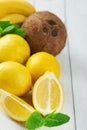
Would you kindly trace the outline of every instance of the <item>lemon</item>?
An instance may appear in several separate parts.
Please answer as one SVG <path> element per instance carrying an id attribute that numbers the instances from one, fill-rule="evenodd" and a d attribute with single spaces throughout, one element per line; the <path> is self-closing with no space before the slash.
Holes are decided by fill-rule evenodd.
<path id="1" fill-rule="evenodd" d="M 27 62 L 25 61 L 29 58 L 30 54 L 30 48 L 28 44 L 25 39 L 18 35 L 14 34 L 8 34 L 0 38 L 0 62 L 9 61 L 9 60 L 12 61 L 16 61 L 20 63 L 22 63 Z"/>
<path id="2" fill-rule="evenodd" d="M 26 67 L 19 63 L 12 61 L 7 61 L 0 64 L 0 88 L 5 90 L 9 92 L 19 96 L 23 95 L 27 92 L 28 92 L 32 85 L 32 81 L 31 76 L 29 72 Z"/>
<path id="3" fill-rule="evenodd" d="M 25 101 L 18 97 L 5 91 L 1 89 L 0 90 L 0 98 L 1 106 L 7 115 L 11 117 L 13 119 L 17 121 L 26 121 L 28 118 L 32 113 L 33 112 L 35 111 L 33 107 L 26 103 Z"/>
<path id="4" fill-rule="evenodd" d="M 63 106 L 64 97 L 63 90 L 63 89 L 61 85 L 59 80 L 55 77 L 54 73 L 50 72 L 48 72 L 46 73 L 37 80 L 33 88 L 33 93 L 32 91 L 33 95 L 32 96 L 33 100 L 33 104 L 37 111 L 38 111 L 44 115 L 45 115 L 54 111 L 60 112 Z"/>
<path id="5" fill-rule="evenodd" d="M 27 60 L 27 65 L 26 65 L 28 69 L 32 76 L 33 81 L 35 81 L 42 75 L 47 71 L 54 72 L 54 73 L 56 76 L 57 77 L 61 76 L 60 75 L 60 65 L 56 58 L 52 55 L 48 53 L 44 52 L 39 52 L 34 54 L 29 58 L 28 62 Z"/>

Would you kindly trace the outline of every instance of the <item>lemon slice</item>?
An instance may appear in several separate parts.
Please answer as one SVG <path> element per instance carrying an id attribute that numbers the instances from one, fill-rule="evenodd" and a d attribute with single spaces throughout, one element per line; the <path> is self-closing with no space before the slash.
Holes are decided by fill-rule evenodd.
<path id="1" fill-rule="evenodd" d="M 27 119 L 31 114 L 31 113 L 35 111 L 33 107 L 26 103 L 25 101 L 18 97 L 5 91 L 1 89 L 0 90 L 0 102 L 1 106 L 5 112 L 9 116 L 13 119 L 17 121 L 26 121 Z"/>
<path id="2" fill-rule="evenodd" d="M 55 73 L 49 72 L 46 73 L 37 80 L 33 88 L 33 104 L 37 111 L 38 111 L 44 115 L 45 115 L 54 111 L 58 112 L 61 111 L 61 110 L 63 106 L 64 99 L 64 95 L 62 87 L 59 80 L 58 80 L 54 74 Z"/>

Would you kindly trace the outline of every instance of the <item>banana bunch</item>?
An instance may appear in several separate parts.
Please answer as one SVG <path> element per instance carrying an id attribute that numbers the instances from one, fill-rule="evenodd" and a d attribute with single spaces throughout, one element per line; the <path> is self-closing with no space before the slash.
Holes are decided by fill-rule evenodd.
<path id="1" fill-rule="evenodd" d="M 18 24 L 23 23 L 23 22 L 26 18 L 28 16 L 35 12 L 35 10 L 34 6 L 25 0 L 0 0 L 0 21 L 9 21 L 13 24 L 14 23 Z"/>

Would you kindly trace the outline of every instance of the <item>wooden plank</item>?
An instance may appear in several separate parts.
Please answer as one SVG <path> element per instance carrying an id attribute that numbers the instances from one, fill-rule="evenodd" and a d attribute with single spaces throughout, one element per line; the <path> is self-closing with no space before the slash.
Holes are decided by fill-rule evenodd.
<path id="1" fill-rule="evenodd" d="M 15 121 L 11 119 L 2 111 L 1 106 L 0 109 L 0 130 L 25 130 L 25 126 L 24 128 L 20 123 L 18 123 Z"/>
<path id="2" fill-rule="evenodd" d="M 87 2 L 86 0 L 82 1 L 84 0 L 66 0 L 67 4 L 67 25 L 68 31 L 69 43 L 70 53 L 71 61 L 72 77 L 74 93 L 75 106 L 76 122 L 76 130 L 87 130 L 87 96 Z"/>
<path id="3" fill-rule="evenodd" d="M 35 5 L 35 0 L 26 0 L 33 5 Z"/>
<path id="4" fill-rule="evenodd" d="M 45 10 L 46 11 L 50 11 L 56 14 L 64 21 L 65 20 L 64 15 L 64 3 L 63 5 L 64 1 L 65 0 L 60 1 L 62 0 L 45 0 L 43 1 L 39 0 L 35 0 L 35 6 L 37 10 L 37 11 L 41 11 Z"/>
<path id="5" fill-rule="evenodd" d="M 65 130 L 75 130 L 74 114 L 73 107 L 73 100 L 72 89 L 71 80 L 70 65 L 69 61 L 68 46 L 68 42 L 67 44 L 63 51 L 56 57 L 59 61 L 61 66 L 61 75 L 60 79 L 64 87 L 65 95 L 65 100 L 63 112 L 64 112 L 70 115 L 71 119 L 72 120 L 68 123 L 70 124 L 67 124 L 63 126 L 55 128 L 55 130 L 60 130 L 58 129 Z M 54 13 L 61 18 L 64 23 L 65 21 L 65 15 L 64 0 L 60 1 L 62 0 L 45 0 L 43 1 L 39 0 L 35 0 L 35 5 L 38 11 L 45 10 L 46 10 L 50 11 Z"/>

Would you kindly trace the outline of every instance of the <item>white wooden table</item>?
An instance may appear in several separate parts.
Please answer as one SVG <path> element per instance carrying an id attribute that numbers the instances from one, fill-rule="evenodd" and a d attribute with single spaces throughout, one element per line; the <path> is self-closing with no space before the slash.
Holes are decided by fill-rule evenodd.
<path id="1" fill-rule="evenodd" d="M 47 128 L 43 127 L 37 130 L 87 130 L 87 0 L 27 0 L 36 6 L 37 11 L 46 10 L 48 10 L 54 13 L 59 16 L 66 25 L 67 29 L 68 36 L 67 41 L 66 47 L 64 49 L 56 58 L 59 60 L 61 67 L 61 75 L 60 79 L 63 85 L 65 94 L 65 100 L 63 112 L 69 115 L 70 115 L 71 119 L 70 122 L 62 126 L 54 128 Z M 25 130 L 25 128 L 21 127 L 19 124 L 15 123 L 11 120 L 6 118 L 6 117 L 3 112 L 2 114 L 0 111 L 0 130 Z"/>

